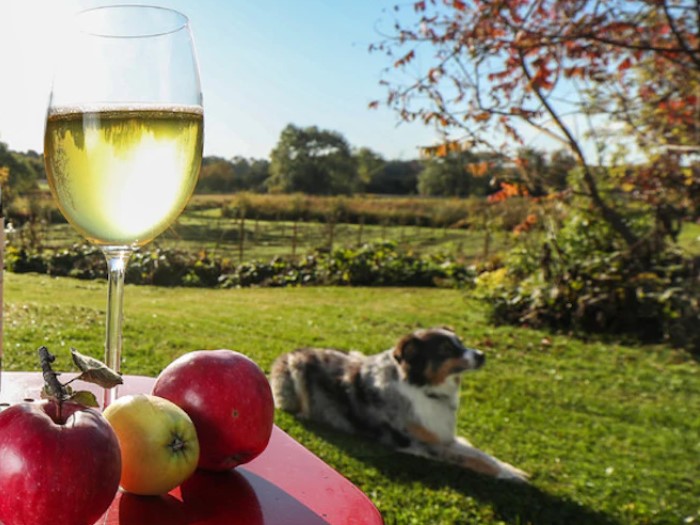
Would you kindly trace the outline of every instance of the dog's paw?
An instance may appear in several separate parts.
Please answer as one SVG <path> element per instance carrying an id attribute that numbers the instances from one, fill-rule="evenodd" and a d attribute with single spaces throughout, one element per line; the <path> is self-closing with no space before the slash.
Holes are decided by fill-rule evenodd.
<path id="1" fill-rule="evenodd" d="M 497 475 L 497 479 L 499 479 L 521 483 L 529 483 L 530 474 L 507 463 L 501 462 L 500 471 Z"/>

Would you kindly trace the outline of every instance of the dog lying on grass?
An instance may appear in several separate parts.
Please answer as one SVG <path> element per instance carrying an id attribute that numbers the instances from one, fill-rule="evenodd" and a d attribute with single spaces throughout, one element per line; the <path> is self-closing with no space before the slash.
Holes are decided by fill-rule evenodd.
<path id="1" fill-rule="evenodd" d="M 416 331 L 401 338 L 393 348 L 368 357 L 358 352 L 345 353 L 334 349 L 302 348 L 281 356 L 272 365 L 270 379 L 276 406 L 299 417 L 323 423 L 345 432 L 365 435 L 400 451 L 449 463 L 500 479 L 526 481 L 528 476 L 525 472 L 474 447 L 464 438 L 455 435 L 461 373 L 481 367 L 485 361 L 484 354 L 477 350 L 465 347 L 453 331 L 444 327 Z"/>

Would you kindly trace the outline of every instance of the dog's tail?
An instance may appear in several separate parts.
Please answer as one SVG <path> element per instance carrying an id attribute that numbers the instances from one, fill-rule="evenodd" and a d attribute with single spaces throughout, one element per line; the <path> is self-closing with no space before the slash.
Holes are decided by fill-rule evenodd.
<path id="1" fill-rule="evenodd" d="M 280 409 L 291 413 L 298 414 L 303 413 L 305 408 L 299 393 L 299 378 L 296 378 L 295 369 L 293 362 L 293 354 L 286 354 L 277 358 L 272 365 L 270 375 L 270 383 L 276 407 Z"/>

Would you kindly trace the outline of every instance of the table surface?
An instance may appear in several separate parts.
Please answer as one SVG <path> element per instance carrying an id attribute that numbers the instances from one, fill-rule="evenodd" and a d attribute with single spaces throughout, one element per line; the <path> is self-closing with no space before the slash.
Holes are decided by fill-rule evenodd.
<path id="1" fill-rule="evenodd" d="M 183 525 L 187 524 L 314 525 L 334 524 L 343 525 L 362 525 L 383 524 L 382 518 L 373 503 L 358 488 L 275 425 L 268 447 L 262 454 L 250 462 L 226 473 L 211 473 L 197 472 L 180 487 L 161 497 L 145 497 L 119 492 L 111 506 L 95 525 Z M 41 374 L 32 372 L 2 372 L 0 396 L 0 403 L 15 403 L 27 399 L 37 399 L 43 382 Z M 119 389 L 119 395 L 151 392 L 155 378 L 129 375 L 124 377 L 124 384 Z M 101 388 L 82 383 L 81 388 L 92 390 L 101 400 Z"/>

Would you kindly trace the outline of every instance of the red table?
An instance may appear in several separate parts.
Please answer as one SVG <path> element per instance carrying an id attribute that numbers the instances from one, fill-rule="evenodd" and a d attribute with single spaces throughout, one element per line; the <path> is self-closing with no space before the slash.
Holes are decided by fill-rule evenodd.
<path id="1" fill-rule="evenodd" d="M 382 518 L 374 505 L 359 489 L 275 425 L 268 448 L 251 462 L 223 474 L 197 473 L 189 480 L 166 496 L 158 497 L 142 497 L 119 492 L 108 510 L 96 525 L 182 525 L 207 524 L 234 525 L 240 524 L 261 525 L 283 524 L 288 525 L 362 525 L 383 524 Z M 0 403 L 15 403 L 27 398 L 38 399 L 43 381 L 40 373 L 22 372 L 3 372 Z M 119 395 L 135 393 L 150 393 L 155 379 L 142 376 L 124 376 L 124 383 L 119 390 Z M 101 389 L 81 382 L 80 388 L 92 389 L 101 400 Z"/>

